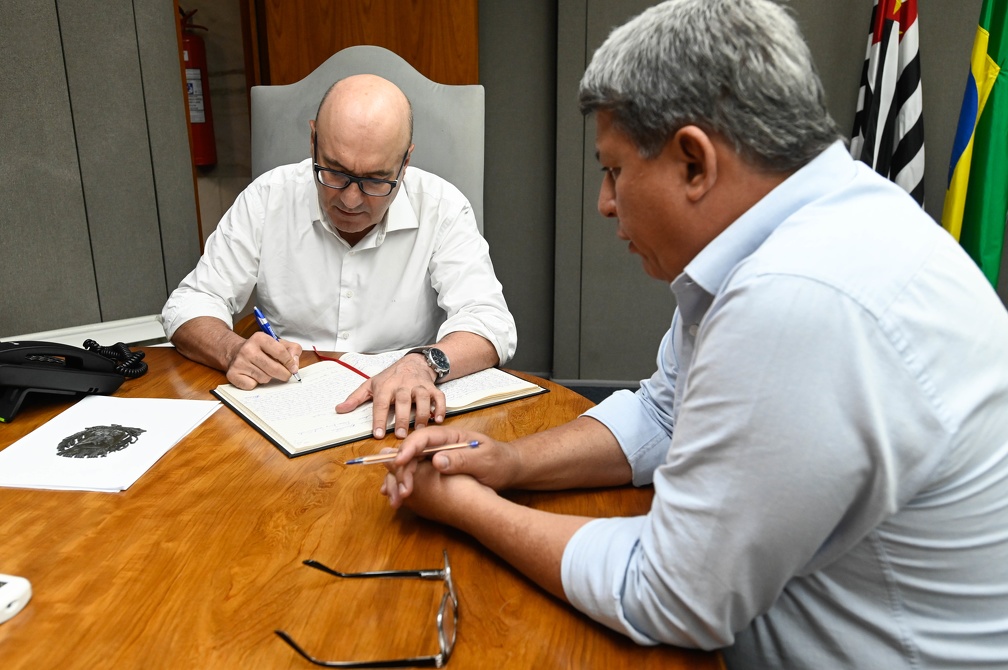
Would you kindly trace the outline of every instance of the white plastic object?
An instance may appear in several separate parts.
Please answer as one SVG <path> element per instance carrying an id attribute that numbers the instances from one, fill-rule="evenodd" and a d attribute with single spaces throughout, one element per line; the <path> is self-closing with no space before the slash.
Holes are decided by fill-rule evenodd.
<path id="1" fill-rule="evenodd" d="M 4 623 L 21 611 L 31 598 L 32 593 L 29 581 L 25 578 L 0 573 L 0 624 Z"/>

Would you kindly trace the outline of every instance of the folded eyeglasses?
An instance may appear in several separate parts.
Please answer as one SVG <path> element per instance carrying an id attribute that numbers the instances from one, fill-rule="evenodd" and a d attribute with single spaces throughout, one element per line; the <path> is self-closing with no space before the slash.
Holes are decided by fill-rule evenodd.
<path id="1" fill-rule="evenodd" d="M 442 569 L 418 570 L 390 570 L 348 573 L 335 570 L 313 559 L 302 561 L 305 565 L 312 567 L 337 577 L 350 579 L 371 578 L 413 578 L 427 580 L 441 580 L 446 588 L 436 616 L 436 625 L 440 650 L 438 654 L 402 659 L 390 659 L 367 661 L 333 661 L 318 659 L 307 652 L 286 632 L 278 629 L 274 632 L 303 657 L 312 663 L 323 667 L 344 668 L 382 668 L 427 667 L 442 668 L 448 662 L 455 644 L 458 619 L 458 598 L 451 574 L 451 569 L 447 552 L 443 549 L 444 565 Z"/>

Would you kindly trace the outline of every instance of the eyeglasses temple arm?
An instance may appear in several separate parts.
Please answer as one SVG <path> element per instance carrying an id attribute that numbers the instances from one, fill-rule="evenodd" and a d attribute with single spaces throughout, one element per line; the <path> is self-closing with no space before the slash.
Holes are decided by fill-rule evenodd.
<path id="1" fill-rule="evenodd" d="M 315 658 L 309 654 L 294 641 L 285 631 L 277 629 L 275 633 L 304 658 L 314 664 L 325 667 L 342 668 L 396 668 L 419 667 L 443 667 L 445 660 L 443 655 L 417 657 L 409 659 L 393 660 L 382 660 L 366 662 L 352 662 L 330 661 Z"/>
<path id="2" fill-rule="evenodd" d="M 340 578 L 416 578 L 430 580 L 439 580 L 444 579 L 444 569 L 422 570 L 398 570 L 355 572 L 343 572 L 335 570 L 313 559 L 307 559 L 302 562 L 306 565 Z"/>

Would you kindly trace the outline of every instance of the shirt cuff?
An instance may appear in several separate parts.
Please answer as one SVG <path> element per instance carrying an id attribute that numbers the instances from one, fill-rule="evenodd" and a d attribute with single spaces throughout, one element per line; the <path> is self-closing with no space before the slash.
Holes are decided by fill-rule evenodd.
<path id="1" fill-rule="evenodd" d="M 448 319 L 440 326 L 437 335 L 437 341 L 441 340 L 447 335 L 453 332 L 466 332 L 481 336 L 491 343 L 494 347 L 499 359 L 498 366 L 503 366 L 510 360 L 516 350 L 517 340 L 516 328 L 512 316 L 504 309 L 500 312 L 485 312 L 477 314 L 469 313 L 459 313 Z"/>
<path id="2" fill-rule="evenodd" d="M 562 558 L 561 577 L 564 593 L 572 606 L 610 628 L 627 636 L 639 645 L 657 645 L 658 641 L 646 635 L 631 625 L 624 612 L 622 601 L 627 572 L 646 520 L 642 517 L 596 519 L 587 523 L 576 532 L 566 546 Z"/>
<path id="3" fill-rule="evenodd" d="M 643 406 L 643 402 L 639 395 L 627 390 L 621 390 L 614 393 L 600 403 L 583 414 L 598 421 L 607 427 L 616 438 L 632 469 L 632 481 L 635 486 L 645 486 L 652 482 L 654 472 L 664 461 L 667 454 L 671 437 L 662 426 L 655 422 Z"/>
<path id="4" fill-rule="evenodd" d="M 225 322 L 229 327 L 233 327 L 233 315 L 222 303 L 199 292 L 191 290 L 185 287 L 180 287 L 173 292 L 163 308 L 160 319 L 168 340 L 172 338 L 176 330 L 187 321 L 200 316 L 208 316 L 217 318 Z"/>

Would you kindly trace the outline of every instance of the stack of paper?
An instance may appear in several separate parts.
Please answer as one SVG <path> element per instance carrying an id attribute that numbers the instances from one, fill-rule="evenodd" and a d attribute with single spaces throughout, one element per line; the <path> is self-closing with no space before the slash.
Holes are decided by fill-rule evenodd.
<path id="1" fill-rule="evenodd" d="M 0 452 L 0 486 L 24 488 L 61 489 L 115 492 L 127 489 L 172 447 L 221 406 L 217 401 L 117 397 L 93 395 L 85 398 Z"/>

